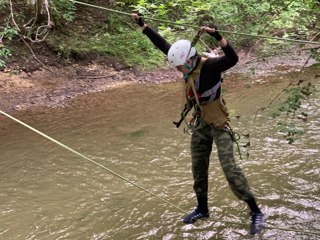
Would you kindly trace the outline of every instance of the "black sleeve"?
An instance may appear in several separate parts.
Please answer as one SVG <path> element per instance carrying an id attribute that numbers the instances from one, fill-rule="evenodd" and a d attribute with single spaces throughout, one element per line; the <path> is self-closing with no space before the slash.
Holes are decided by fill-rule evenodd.
<path id="1" fill-rule="evenodd" d="M 199 91 L 200 93 L 204 92 L 208 90 L 217 84 L 221 81 L 221 73 L 229 69 L 235 65 L 238 61 L 238 56 L 232 46 L 228 43 L 227 46 L 223 47 L 222 49 L 224 52 L 224 56 L 217 58 L 210 58 L 206 59 L 202 66 L 200 76 Z M 217 91 L 217 99 L 220 95 L 221 91 L 220 87 Z"/>
<path id="2" fill-rule="evenodd" d="M 151 41 L 157 48 L 159 48 L 166 56 L 171 46 L 161 35 L 149 27 L 147 26 L 143 31 L 143 32 Z"/>
<path id="3" fill-rule="evenodd" d="M 222 48 L 223 51 L 225 55 L 217 59 L 210 59 L 210 58 L 206 61 L 208 61 L 210 65 L 210 62 L 215 65 L 215 70 L 217 70 L 221 72 L 223 72 L 229 69 L 235 65 L 238 61 L 238 56 L 234 49 L 229 42 L 228 42 L 227 46 L 223 47 Z"/>

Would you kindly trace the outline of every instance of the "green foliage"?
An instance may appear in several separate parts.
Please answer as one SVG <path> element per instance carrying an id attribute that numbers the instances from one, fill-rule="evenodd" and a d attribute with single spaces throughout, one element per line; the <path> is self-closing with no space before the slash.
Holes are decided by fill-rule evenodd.
<path id="1" fill-rule="evenodd" d="M 118 28 L 113 32 L 107 30 L 116 23 L 109 20 L 105 27 L 104 31 L 98 32 L 90 36 L 73 36 L 73 38 L 63 39 L 51 39 L 53 45 L 57 45 L 56 50 L 61 58 L 68 62 L 71 54 L 84 54 L 94 52 L 111 59 L 114 61 L 119 61 L 128 66 L 137 66 L 144 69 L 149 69 L 154 67 L 163 65 L 165 56 L 157 49 L 154 46 L 147 38 L 143 37 L 140 29 L 135 31 L 123 25 L 121 28 Z"/>
<path id="2" fill-rule="evenodd" d="M 298 86 L 286 90 L 287 94 L 288 94 L 287 99 L 278 106 L 276 111 L 272 114 L 274 118 L 278 118 L 284 112 L 287 116 L 291 116 L 291 120 L 296 119 L 306 122 L 308 117 L 308 114 L 301 110 L 301 106 L 302 102 L 306 100 L 315 90 L 315 86 L 310 83 L 302 87 Z M 304 131 L 296 127 L 294 123 L 280 122 L 278 124 L 279 132 L 283 133 L 285 137 L 289 144 L 292 144 L 295 140 L 295 135 L 300 135 L 304 133 Z M 299 114 L 297 113 L 300 109 Z"/>
<path id="3" fill-rule="evenodd" d="M 294 136 L 297 135 L 301 135 L 305 132 L 304 131 L 296 127 L 295 125 L 291 124 L 282 123 L 278 123 L 279 131 L 280 132 L 283 134 L 284 134 L 284 138 L 287 140 L 288 144 L 292 144 L 295 140 Z"/>
<path id="4" fill-rule="evenodd" d="M 7 0 L 0 0 L 0 10 L 6 9 L 9 3 L 9 1 Z"/>
<path id="5" fill-rule="evenodd" d="M 137 10 L 147 16 L 178 23 L 182 23 L 200 27 L 209 23 L 215 23 L 219 29 L 243 33 L 274 35 L 280 30 L 284 32 L 284 37 L 305 38 L 316 32 L 310 28 L 319 23 L 319 12 L 320 2 L 311 0 L 303 0 L 299 1 L 293 0 L 278 1 L 256 0 L 235 0 L 223 1 L 213 0 L 209 1 L 199 0 L 192 1 L 184 0 L 124 0 L 120 2 L 104 1 L 84 1 L 96 5 L 124 12 L 130 12 L 129 8 Z M 64 34 L 73 39 L 65 39 L 57 42 L 55 48 L 63 58 L 68 58 L 72 49 L 88 51 L 92 50 L 98 51 L 107 56 L 117 58 L 132 66 L 136 63 L 141 65 L 154 64 L 158 66 L 164 58 L 140 32 L 134 33 L 128 17 L 118 14 L 111 14 L 102 10 L 94 9 L 101 12 L 98 17 L 93 15 L 90 22 L 88 16 L 80 16 L 80 9 L 90 8 L 90 13 L 94 8 L 84 6 L 78 7 L 78 5 L 68 0 L 50 0 L 50 12 L 57 31 L 54 34 Z M 178 26 L 173 24 L 147 21 L 149 25 L 158 30 L 170 43 L 179 38 L 184 38 L 192 40 L 198 30 L 188 27 Z M 27 5 L 24 0 L 15 0 L 13 4 L 15 15 L 18 25 L 22 25 L 30 20 L 34 15 L 34 8 L 32 4 Z M 250 47 L 256 43 L 258 39 L 232 34 L 225 33 L 226 37 L 232 41 L 236 47 Z M 283 43 L 263 40 L 266 47 L 259 50 L 263 53 L 269 53 L 288 46 Z M 9 11 L 9 0 L 0 0 L 0 11 Z M 86 29 L 85 36 L 75 36 L 72 31 L 79 28 Z M 77 25 L 79 19 L 87 21 L 89 25 L 81 26 Z M 202 36 L 206 43 L 212 44 L 212 38 Z M 7 32 L 5 38 L 9 39 L 10 34 L 14 37 L 14 32 Z M 4 20 L 0 21 L 5 30 Z M 27 35 L 32 37 L 33 31 Z M 39 27 L 34 25 L 33 30 Z M 74 46 L 77 41 L 79 46 Z M 88 43 L 88 39 L 93 42 Z"/>
<path id="6" fill-rule="evenodd" d="M 52 8 L 53 9 L 52 13 L 55 23 L 56 24 L 61 26 L 64 21 L 71 22 L 73 21 L 75 17 L 75 13 L 76 9 L 74 3 L 70 1 L 66 0 L 51 0 Z"/>
<path id="7" fill-rule="evenodd" d="M 9 57 L 11 56 L 11 52 L 9 48 L 4 46 L 2 43 L 2 41 L 6 41 L 7 40 L 11 41 L 17 33 L 16 29 L 15 29 L 11 27 L 7 24 L 8 25 L 5 25 L 3 29 L 0 33 L 0 68 L 2 68 L 6 66 L 6 64 L 5 60 Z"/>
<path id="8" fill-rule="evenodd" d="M 6 66 L 6 64 L 5 59 L 9 57 L 10 55 L 11 57 L 11 52 L 9 48 L 4 47 L 0 47 L 0 68 L 2 68 Z"/>
<path id="9" fill-rule="evenodd" d="M 126 32 L 126 31 L 130 31 L 130 29 L 128 29 L 127 21 L 124 20 L 122 15 L 110 14 L 107 18 L 103 27 L 99 33 L 102 33 L 107 32 L 111 34 L 122 34 Z"/>
<path id="10" fill-rule="evenodd" d="M 121 61 L 128 66 L 139 66 L 143 68 L 147 69 L 153 66 L 158 66 L 164 63 L 164 55 L 158 50 L 157 50 L 149 40 L 141 36 L 141 30 L 134 31 L 126 29 L 123 33 L 119 33 L 114 35 L 107 33 L 107 32 L 101 35 L 95 36 L 86 44 L 82 45 L 83 48 L 95 50 L 105 55 Z"/>
<path id="11" fill-rule="evenodd" d="M 0 39 L 7 39 L 11 41 L 17 34 L 17 30 L 14 28 L 13 28 L 7 24 L 6 24 L 3 29 L 0 33 Z"/>
<path id="12" fill-rule="evenodd" d="M 294 1 L 294 0 L 279 1 L 255 0 L 238 0 L 222 1 L 214 0 L 210 1 L 198 0 L 193 1 L 181 0 L 176 0 L 172 1 L 162 0 L 155 2 L 152 0 L 141 0 L 137 1 L 132 1 L 133 7 L 141 12 L 145 14 L 149 14 L 153 17 L 175 22 L 193 25 L 203 26 L 209 23 L 215 23 L 220 29 L 225 30 L 255 34 L 273 35 L 277 35 L 279 30 L 284 31 L 284 37 L 305 38 L 311 33 L 312 25 L 318 20 L 319 21 L 320 14 L 319 10 L 320 6 L 319 2 L 311 0 Z M 243 41 L 246 42 L 252 40 L 247 37 L 236 35 L 227 36 L 235 43 Z M 188 29 L 175 26 L 171 26 L 173 29 L 177 28 L 181 30 L 187 30 Z M 168 27 L 168 24 L 160 24 L 165 27 Z M 267 45 L 271 42 L 266 42 Z"/>
<path id="13" fill-rule="evenodd" d="M 300 108 L 302 101 L 307 99 L 309 95 L 313 93 L 315 90 L 315 86 L 310 83 L 308 83 L 308 84 L 302 87 L 298 86 L 288 89 L 284 90 L 286 91 L 288 95 L 287 99 L 280 104 L 277 109 L 273 112 L 272 116 L 275 118 L 275 117 L 279 117 L 281 113 L 294 114 L 295 114 L 298 109 Z"/>
<path id="14" fill-rule="evenodd" d="M 320 53 L 317 52 L 317 49 L 311 49 L 311 52 L 314 59 L 319 63 L 320 63 Z"/>

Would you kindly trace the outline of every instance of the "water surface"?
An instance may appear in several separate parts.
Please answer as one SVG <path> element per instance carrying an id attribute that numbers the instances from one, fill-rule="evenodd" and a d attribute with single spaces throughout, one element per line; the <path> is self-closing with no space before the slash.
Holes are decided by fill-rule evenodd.
<path id="1" fill-rule="evenodd" d="M 249 218 L 247 206 L 232 195 L 221 170 L 214 150 L 211 158 L 209 191 L 210 221 L 200 221 L 193 225 L 184 225 L 181 221 L 184 213 L 144 192 L 97 166 L 71 153 L 7 118 L 0 116 L 0 176 L 0 239 L 120 239 L 252 239 L 248 234 Z M 190 136 L 175 128 L 171 121 L 178 120 L 183 103 L 182 85 L 178 82 L 160 85 L 133 85 L 80 97 L 67 107 L 16 113 L 16 117 L 130 180 L 187 211 L 193 210 L 196 205 L 193 191 L 189 147 Z M 309 113 L 308 122 L 296 121 L 297 126 L 307 131 L 290 146 L 277 130 L 276 121 L 263 111 L 255 121 L 253 118 L 255 111 L 266 104 L 285 83 L 263 85 L 237 90 L 227 90 L 226 96 L 231 113 L 234 129 L 241 134 L 250 134 L 250 140 L 243 135 L 239 144 L 244 145 L 250 141 L 250 148 L 242 148 L 243 160 L 238 161 L 245 173 L 260 205 L 268 217 L 268 228 L 253 239 L 318 239 L 318 235 L 305 233 L 320 229 L 320 184 L 319 180 L 320 166 L 319 152 L 320 130 L 320 96 L 318 92 L 314 94 L 303 105 L 303 110 Z M 300 229 L 306 232 L 282 231 L 276 228 L 287 228 Z"/>

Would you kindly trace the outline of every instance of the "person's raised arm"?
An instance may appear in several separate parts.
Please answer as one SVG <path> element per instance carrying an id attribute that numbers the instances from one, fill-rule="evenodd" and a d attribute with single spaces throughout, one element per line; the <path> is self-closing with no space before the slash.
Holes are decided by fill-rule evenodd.
<path id="1" fill-rule="evenodd" d="M 212 26 L 206 26 L 202 28 L 208 33 L 208 34 L 212 36 L 217 40 L 219 45 L 222 47 L 226 47 L 228 43 L 226 39 L 223 38 L 217 30 L 217 27 L 214 25 L 210 25 Z"/>
<path id="2" fill-rule="evenodd" d="M 141 27 L 143 31 L 142 31 L 151 41 L 157 48 L 159 48 L 166 56 L 171 46 L 162 36 L 151 28 L 144 22 L 143 18 L 136 13 L 132 13 L 132 19 Z"/>
<path id="3" fill-rule="evenodd" d="M 217 27 L 214 25 L 210 25 L 212 26 L 206 26 L 202 28 L 210 35 L 216 39 L 218 43 L 221 47 L 225 55 L 218 60 L 220 61 L 215 61 L 216 67 L 222 72 L 230 68 L 235 65 L 238 61 L 238 56 L 234 49 L 228 41 L 220 35 L 221 34 L 217 31 Z"/>

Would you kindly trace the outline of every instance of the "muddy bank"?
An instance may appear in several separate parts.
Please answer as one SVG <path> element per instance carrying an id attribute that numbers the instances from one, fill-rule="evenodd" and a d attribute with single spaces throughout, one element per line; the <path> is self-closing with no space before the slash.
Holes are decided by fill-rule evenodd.
<path id="1" fill-rule="evenodd" d="M 93 65 L 81 66 L 74 65 L 60 68 L 50 68 L 51 71 L 42 69 L 29 73 L 22 71 L 18 72 L 10 71 L 0 73 L 0 108 L 5 111 L 9 111 L 22 110 L 34 107 L 51 107 L 64 106 L 72 99 L 77 96 L 95 92 L 106 91 L 111 88 L 118 87 L 128 84 L 139 83 L 141 84 L 150 82 L 155 83 L 161 83 L 178 79 L 179 75 L 175 70 L 171 69 L 164 70 L 160 69 L 156 71 L 148 72 L 139 72 L 131 68 L 121 69 L 117 69 L 109 66 L 92 64 Z"/>
<path id="2" fill-rule="evenodd" d="M 51 66 L 45 69 L 40 69 L 33 71 L 26 71 L 23 67 L 17 68 L 6 69 L 0 73 L 0 109 L 9 112 L 21 110 L 30 109 L 37 107 L 55 107 L 67 105 L 70 100 L 77 96 L 97 92 L 106 91 L 111 88 L 118 87 L 128 84 L 139 84 L 152 83 L 156 84 L 174 81 L 179 81 L 181 76 L 179 72 L 174 69 L 169 67 L 150 71 L 139 71 L 133 68 L 123 67 L 119 65 L 106 64 L 99 62 L 95 63 L 93 62 L 85 65 L 71 64 L 67 66 Z M 224 84 L 231 88 L 238 87 L 242 87 L 249 84 L 259 84 L 267 82 L 269 76 L 279 76 L 279 82 L 281 79 L 280 75 L 295 71 L 299 71 L 308 58 L 308 54 L 302 52 L 294 54 L 277 56 L 267 59 L 258 59 L 254 57 L 250 58 L 243 52 L 239 52 L 240 61 L 235 67 L 228 71 L 225 75 L 226 80 Z M 307 64 L 308 67 L 316 62 L 312 59 Z"/>

